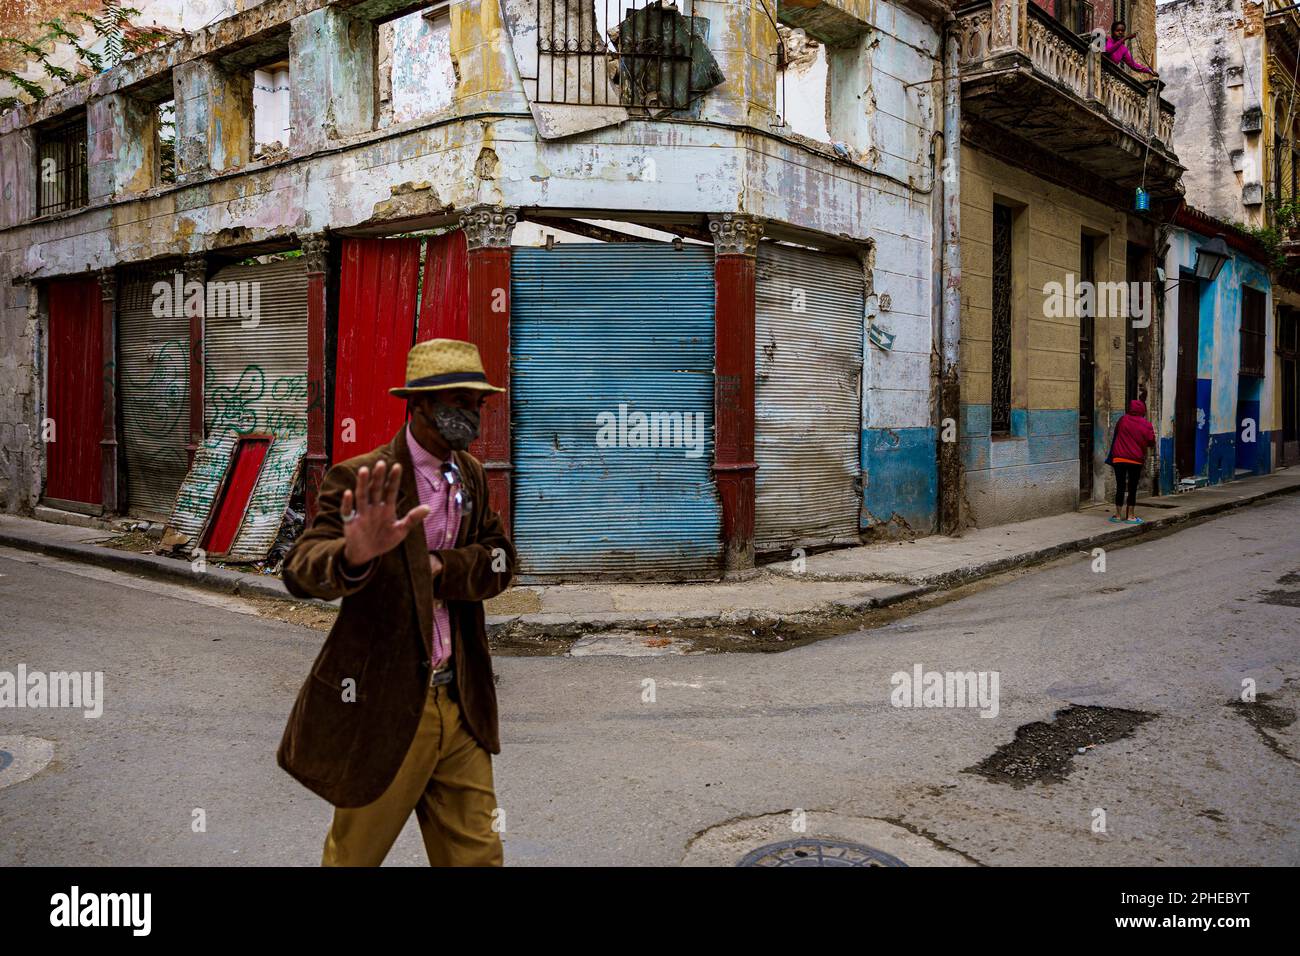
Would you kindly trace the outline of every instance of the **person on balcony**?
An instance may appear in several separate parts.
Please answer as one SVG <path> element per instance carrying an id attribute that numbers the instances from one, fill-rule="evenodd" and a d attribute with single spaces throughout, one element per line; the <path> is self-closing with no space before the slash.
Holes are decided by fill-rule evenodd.
<path id="1" fill-rule="evenodd" d="M 1156 72 L 1147 66 L 1135 60 L 1127 44 L 1130 40 L 1138 35 L 1134 33 L 1126 33 L 1126 25 L 1124 21 L 1118 20 L 1112 23 L 1109 36 L 1105 37 L 1104 48 L 1104 55 L 1116 65 L 1126 65 L 1136 72 L 1148 74 L 1153 77 L 1157 76 Z"/>

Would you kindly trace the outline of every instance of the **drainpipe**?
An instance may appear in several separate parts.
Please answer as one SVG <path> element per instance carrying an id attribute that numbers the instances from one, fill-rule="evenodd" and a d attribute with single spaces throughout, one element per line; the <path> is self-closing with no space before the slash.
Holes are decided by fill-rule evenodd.
<path id="1" fill-rule="evenodd" d="M 960 445 L 956 442 L 960 412 L 959 372 L 961 259 L 960 248 L 960 118 L 961 96 L 959 68 L 960 41 L 956 18 L 950 13 L 946 19 L 944 39 L 943 133 L 944 159 L 939 184 L 942 195 L 942 233 L 939 406 L 940 430 L 938 473 L 939 533 L 946 535 L 956 534 L 960 530 L 961 468 Z M 944 441 L 945 433 L 954 440 Z"/>

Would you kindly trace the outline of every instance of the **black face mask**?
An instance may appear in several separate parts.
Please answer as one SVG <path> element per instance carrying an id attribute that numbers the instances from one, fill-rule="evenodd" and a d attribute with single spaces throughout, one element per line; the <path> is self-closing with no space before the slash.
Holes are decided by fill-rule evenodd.
<path id="1" fill-rule="evenodd" d="M 439 433 L 453 450 L 466 450 L 478 436 L 480 425 L 480 415 L 476 410 L 464 409 L 437 402 L 431 405 L 428 412 L 421 408 L 419 412 L 426 422 Z"/>

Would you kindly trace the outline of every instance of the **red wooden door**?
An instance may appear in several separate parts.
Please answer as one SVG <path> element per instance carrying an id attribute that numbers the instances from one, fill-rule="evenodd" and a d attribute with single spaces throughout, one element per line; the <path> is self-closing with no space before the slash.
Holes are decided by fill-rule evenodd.
<path id="1" fill-rule="evenodd" d="M 258 436 L 240 439 L 236 445 L 225 485 L 213 510 L 213 515 L 203 542 L 203 549 L 210 554 L 221 555 L 229 552 L 237 536 L 270 445 L 270 438 Z"/>
<path id="2" fill-rule="evenodd" d="M 404 383 L 406 357 L 413 341 L 419 272 L 420 239 L 345 239 L 343 245 L 334 387 L 332 460 L 337 462 L 362 454 L 391 439 L 405 418 L 404 402 L 388 394 L 388 389 Z"/>
<path id="3" fill-rule="evenodd" d="M 440 337 L 468 341 L 468 256 L 465 232 L 457 230 L 426 241 L 424 278 L 417 337 L 418 342 Z M 508 309 L 508 299 L 502 294 L 502 310 Z"/>
<path id="4" fill-rule="evenodd" d="M 47 473 L 44 497 L 90 504 L 102 504 L 101 452 L 104 369 L 102 311 L 99 283 L 94 278 L 53 281 L 48 286 L 49 325 L 47 414 L 54 424 L 53 441 L 47 443 Z"/>

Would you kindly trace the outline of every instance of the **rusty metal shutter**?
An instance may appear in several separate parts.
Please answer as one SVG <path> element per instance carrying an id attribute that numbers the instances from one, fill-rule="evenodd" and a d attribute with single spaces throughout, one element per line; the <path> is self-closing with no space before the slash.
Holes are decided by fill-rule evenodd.
<path id="1" fill-rule="evenodd" d="M 262 469 L 282 470 L 275 495 L 256 493 L 230 555 L 263 557 L 275 540 L 286 503 L 278 490 L 293 480 L 305 449 L 307 408 L 307 283 L 304 260 L 299 257 L 274 263 L 226 266 L 208 279 L 208 284 L 222 283 L 226 306 L 209 294 L 204 324 L 205 377 L 204 410 L 207 444 L 219 446 L 224 457 L 228 459 L 240 434 L 270 434 L 277 438 Z M 232 295 L 242 305 L 257 305 L 255 320 L 231 312 Z"/>
<path id="2" fill-rule="evenodd" d="M 713 249 L 699 245 L 676 249 L 660 243 L 571 244 L 551 249 L 513 249 L 511 299 L 511 377 L 514 484 L 514 534 L 523 572 L 572 578 L 602 577 L 647 580 L 717 578 L 721 567 L 720 505 L 713 480 L 714 302 Z M 661 423 L 674 413 L 691 422 L 690 447 L 675 439 L 687 437 L 684 429 L 670 430 L 669 448 L 636 438 L 634 424 L 619 437 L 620 422 L 634 423 L 637 415 L 659 415 Z M 616 424 L 602 439 L 602 416 Z"/>
<path id="3" fill-rule="evenodd" d="M 765 242 L 760 245 L 756 269 L 755 388 L 756 487 L 755 548 L 770 551 L 805 544 L 858 541 L 860 513 L 861 383 L 865 295 L 862 266 L 854 259 Z"/>
<path id="4" fill-rule="evenodd" d="M 184 309 L 184 280 L 177 261 L 125 269 L 120 278 L 118 310 L 118 353 L 123 449 L 127 472 L 127 505 L 132 514 L 158 518 L 171 514 L 179 487 L 189 467 L 186 446 L 189 429 L 189 322 Z M 154 295 L 155 282 L 165 284 L 167 292 Z"/>

